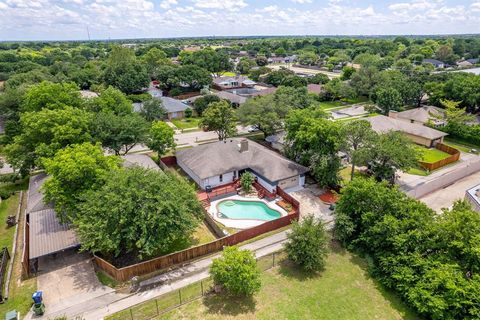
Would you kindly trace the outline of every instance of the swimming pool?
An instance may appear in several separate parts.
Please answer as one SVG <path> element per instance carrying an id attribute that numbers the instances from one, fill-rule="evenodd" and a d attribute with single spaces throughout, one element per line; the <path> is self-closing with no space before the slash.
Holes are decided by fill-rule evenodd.
<path id="1" fill-rule="evenodd" d="M 234 219 L 257 220 L 267 221 L 274 220 L 281 217 L 282 215 L 280 212 L 269 207 L 266 203 L 259 201 L 251 201 L 235 200 L 231 199 L 222 201 L 217 204 L 218 214 L 219 218 L 230 219 Z"/>

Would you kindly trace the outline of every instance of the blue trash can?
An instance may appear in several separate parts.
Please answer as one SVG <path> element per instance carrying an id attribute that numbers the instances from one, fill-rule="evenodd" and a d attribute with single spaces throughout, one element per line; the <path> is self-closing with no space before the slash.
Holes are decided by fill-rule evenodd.
<path id="1" fill-rule="evenodd" d="M 34 304 L 38 304 L 42 303 L 43 298 L 42 297 L 43 294 L 42 291 L 37 291 L 33 293 L 32 298 L 34 302 Z"/>

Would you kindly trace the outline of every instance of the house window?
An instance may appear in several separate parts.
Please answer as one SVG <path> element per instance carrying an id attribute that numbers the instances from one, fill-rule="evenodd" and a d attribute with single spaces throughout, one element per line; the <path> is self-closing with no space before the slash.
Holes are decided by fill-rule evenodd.
<path id="1" fill-rule="evenodd" d="M 219 177 L 219 181 L 222 182 L 223 182 L 223 177 L 222 173 Z"/>

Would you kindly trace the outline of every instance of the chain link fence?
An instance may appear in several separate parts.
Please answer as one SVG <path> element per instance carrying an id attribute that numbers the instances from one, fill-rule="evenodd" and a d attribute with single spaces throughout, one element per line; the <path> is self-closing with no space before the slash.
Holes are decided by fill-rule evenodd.
<path id="1" fill-rule="evenodd" d="M 143 303 L 139 304 L 108 317 L 105 319 L 112 320 L 147 320 L 152 319 L 192 301 L 200 298 L 212 292 L 213 288 L 213 280 L 208 278 L 201 281 L 194 283 L 182 288 L 168 293 Z M 266 271 L 274 267 L 286 259 L 286 253 L 282 251 L 270 254 L 257 259 L 257 265 L 262 272 Z"/>

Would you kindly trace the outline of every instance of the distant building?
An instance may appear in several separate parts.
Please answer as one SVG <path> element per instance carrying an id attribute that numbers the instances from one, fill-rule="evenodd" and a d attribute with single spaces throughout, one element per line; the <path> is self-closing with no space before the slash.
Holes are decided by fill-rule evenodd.
<path id="1" fill-rule="evenodd" d="M 381 115 L 365 118 L 366 121 L 370 122 L 372 129 L 378 133 L 382 134 L 391 131 L 396 131 L 404 133 L 407 137 L 415 143 L 429 147 L 434 147 L 438 143 L 442 143 L 444 138 L 449 134 L 428 127 L 420 124 L 413 123 Z"/>
<path id="2" fill-rule="evenodd" d="M 469 59 L 461 60 L 456 63 L 457 65 L 457 66 L 466 68 L 467 67 L 471 67 L 479 63 L 479 59 L 478 58 L 476 59 Z"/>
<path id="3" fill-rule="evenodd" d="M 99 96 L 98 93 L 88 90 L 80 90 L 80 96 L 85 99 L 90 99 L 95 98 Z"/>
<path id="4" fill-rule="evenodd" d="M 167 112 L 167 117 L 169 120 L 174 119 L 181 119 L 185 117 L 185 110 L 189 108 L 189 106 L 181 101 L 173 98 L 167 97 L 159 97 L 162 101 L 163 105 Z"/>
<path id="5" fill-rule="evenodd" d="M 257 83 L 244 76 L 236 76 L 230 77 L 226 76 L 222 76 L 213 79 L 213 87 L 219 90 L 226 90 L 238 88 L 251 88 L 255 86 L 256 84 Z"/>
<path id="6" fill-rule="evenodd" d="M 445 110 L 434 106 L 424 106 L 412 109 L 400 112 L 391 111 L 388 116 L 396 119 L 405 120 L 411 123 L 424 124 L 428 124 L 426 123 L 431 122 L 437 125 L 441 125 L 445 124 L 445 120 L 443 120 L 445 114 Z"/>
<path id="7" fill-rule="evenodd" d="M 439 60 L 433 59 L 423 59 L 422 63 L 425 64 L 431 64 L 437 69 L 441 69 L 446 67 L 446 64 L 443 62 Z"/>
<path id="8" fill-rule="evenodd" d="M 471 204 L 473 209 L 478 212 L 480 212 L 480 185 L 476 185 L 476 186 L 467 190 L 465 194 L 465 199 Z"/>
<path id="9" fill-rule="evenodd" d="M 232 105 L 232 106 L 237 107 L 246 102 L 247 98 L 243 96 L 237 94 L 235 90 L 231 91 L 233 92 L 225 91 L 219 91 L 212 93 L 221 99 L 229 100 Z"/>

